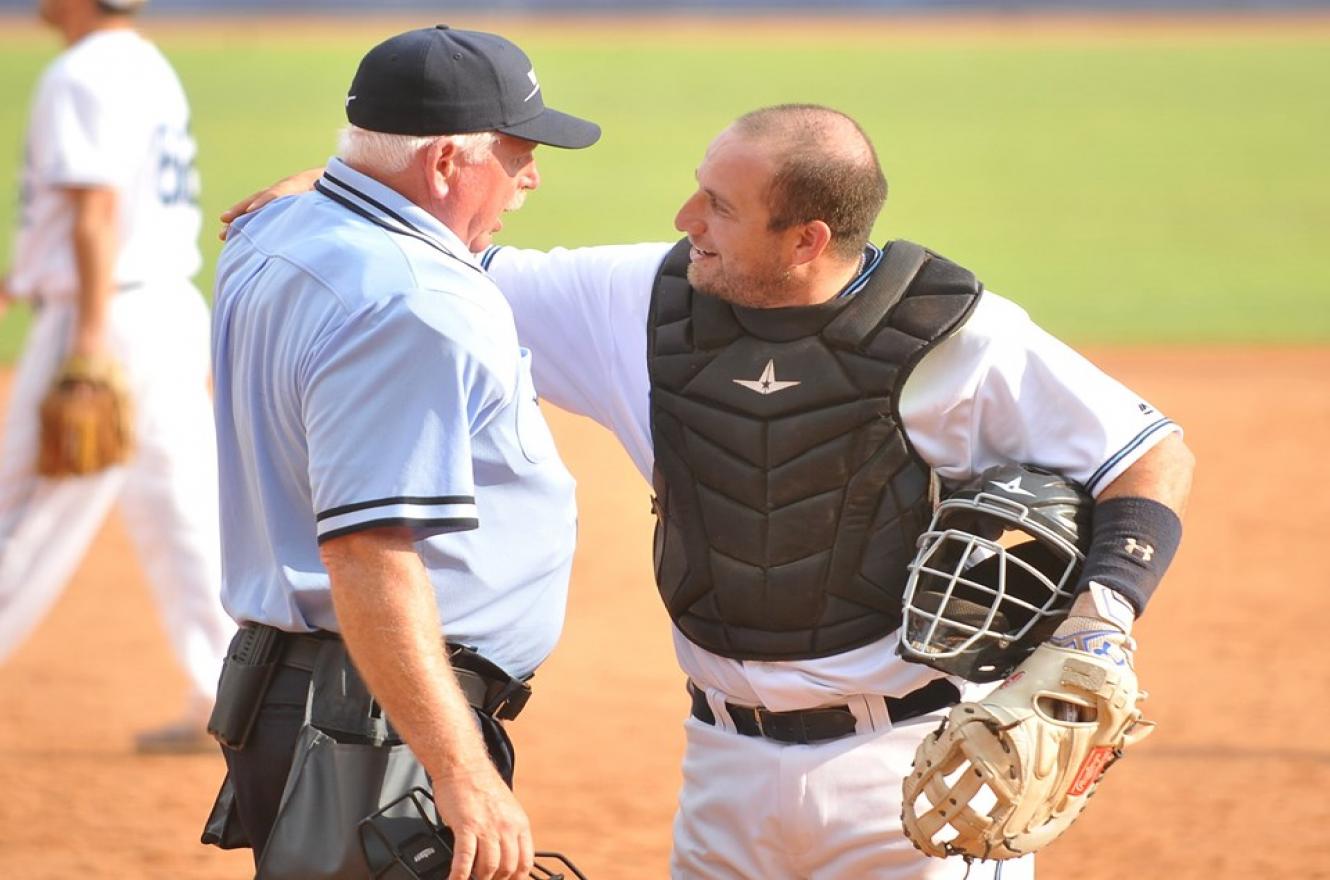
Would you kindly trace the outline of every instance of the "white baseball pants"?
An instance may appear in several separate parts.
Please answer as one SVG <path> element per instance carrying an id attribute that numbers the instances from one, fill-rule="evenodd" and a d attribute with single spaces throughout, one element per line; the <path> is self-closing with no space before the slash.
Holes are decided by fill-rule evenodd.
<path id="1" fill-rule="evenodd" d="M 940 723 L 944 712 L 914 718 L 894 728 L 882 718 L 878 729 L 816 745 L 791 745 L 742 735 L 689 718 L 685 725 L 687 741 L 671 861 L 671 878 L 682 880 L 959 880 L 966 875 L 966 864 L 958 858 L 931 859 L 913 848 L 901 829 L 902 786 L 920 739 Z M 1034 874 L 1032 857 L 1001 863 L 976 861 L 969 876 L 973 880 L 1031 880 Z M 713 711 L 723 712 L 723 704 L 711 699 Z"/>
<path id="2" fill-rule="evenodd" d="M 216 449 L 208 381 L 209 321 L 205 304 L 194 286 L 184 283 L 140 287 L 115 295 L 109 305 L 109 345 L 124 367 L 136 408 L 138 451 L 129 463 L 94 475 L 51 480 L 35 476 L 34 469 L 38 445 L 40 403 L 64 357 L 74 324 L 75 306 L 69 302 L 47 302 L 36 312 L 14 380 L 0 448 L 0 664 L 21 644 L 53 605 L 103 522 L 112 503 L 117 501 L 151 587 L 173 650 L 189 679 L 193 707 L 211 705 L 226 645 L 235 626 L 221 608 Z"/>

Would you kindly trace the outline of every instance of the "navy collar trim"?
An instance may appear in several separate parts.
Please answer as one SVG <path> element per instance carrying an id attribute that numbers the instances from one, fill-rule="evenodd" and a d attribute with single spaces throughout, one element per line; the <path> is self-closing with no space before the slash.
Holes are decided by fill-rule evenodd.
<path id="1" fill-rule="evenodd" d="M 883 255 L 883 251 L 870 243 L 866 246 L 863 256 L 863 264 L 858 274 L 838 293 L 836 298 L 850 297 L 861 291 L 867 284 L 873 272 L 881 262 Z"/>
<path id="2" fill-rule="evenodd" d="M 314 189 L 336 203 L 391 233 L 417 239 L 448 257 L 483 275 L 484 273 L 473 261 L 460 256 L 426 231 L 421 229 L 399 213 L 325 170 L 323 176 L 315 182 Z"/>

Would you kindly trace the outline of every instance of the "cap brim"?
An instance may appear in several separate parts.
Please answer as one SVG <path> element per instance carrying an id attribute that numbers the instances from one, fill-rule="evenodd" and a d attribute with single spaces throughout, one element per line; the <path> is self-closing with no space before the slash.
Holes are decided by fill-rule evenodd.
<path id="1" fill-rule="evenodd" d="M 533 118 L 517 124 L 499 127 L 498 131 L 550 146 L 572 149 L 588 148 L 599 140 L 602 131 L 597 124 L 546 107 L 541 113 Z"/>

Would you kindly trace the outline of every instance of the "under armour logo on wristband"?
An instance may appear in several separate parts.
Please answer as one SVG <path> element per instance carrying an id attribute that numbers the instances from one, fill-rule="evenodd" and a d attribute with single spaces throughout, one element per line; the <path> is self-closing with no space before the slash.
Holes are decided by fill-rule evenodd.
<path id="1" fill-rule="evenodd" d="M 1128 537 L 1125 542 L 1124 549 L 1127 554 L 1139 559 L 1146 564 L 1151 560 L 1155 552 L 1154 548 L 1151 544 L 1140 543 L 1133 537 Z"/>

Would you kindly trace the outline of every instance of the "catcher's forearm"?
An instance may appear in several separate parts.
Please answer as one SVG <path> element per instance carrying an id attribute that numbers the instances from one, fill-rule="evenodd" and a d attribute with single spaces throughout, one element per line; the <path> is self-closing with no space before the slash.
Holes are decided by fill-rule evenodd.
<path id="1" fill-rule="evenodd" d="M 114 270 L 118 237 L 116 191 L 106 187 L 84 187 L 69 190 L 74 207 L 72 243 L 78 280 L 77 304 L 78 312 L 72 351 L 76 355 L 96 354 L 104 348 L 105 332 L 109 302 L 114 289 Z"/>
<path id="2" fill-rule="evenodd" d="M 1172 434 L 1159 442 L 1102 490 L 1096 498 L 1097 504 L 1119 497 L 1132 497 L 1149 499 L 1168 507 L 1180 517 L 1184 516 L 1191 489 L 1195 458 L 1179 434 Z"/>
<path id="3" fill-rule="evenodd" d="M 1086 590 L 1093 582 L 1109 588 L 1128 600 L 1139 617 L 1167 570 L 1180 544 L 1182 530 L 1181 515 L 1185 509 L 1191 486 L 1194 457 L 1178 435 L 1173 435 L 1163 440 L 1125 471 L 1098 496 L 1094 510 L 1093 534 L 1077 590 Z"/>

